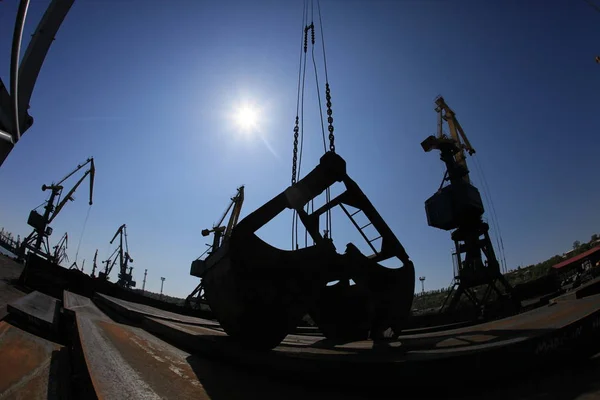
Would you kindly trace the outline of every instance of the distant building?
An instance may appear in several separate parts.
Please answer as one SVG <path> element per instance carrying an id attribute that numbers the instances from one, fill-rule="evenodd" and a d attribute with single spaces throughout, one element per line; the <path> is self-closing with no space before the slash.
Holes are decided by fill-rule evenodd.
<path id="1" fill-rule="evenodd" d="M 576 256 L 571 257 L 551 267 L 560 275 L 568 275 L 586 270 L 598 265 L 600 262 L 600 246 L 596 246 L 591 249 Z"/>

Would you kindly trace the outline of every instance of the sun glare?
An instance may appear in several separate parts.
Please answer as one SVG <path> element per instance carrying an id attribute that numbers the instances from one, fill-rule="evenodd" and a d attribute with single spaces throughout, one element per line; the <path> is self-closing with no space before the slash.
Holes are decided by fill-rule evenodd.
<path id="1" fill-rule="evenodd" d="M 258 110 L 248 105 L 243 106 L 238 108 L 235 113 L 234 120 L 236 124 L 243 132 L 248 133 L 256 129 L 258 122 L 259 117 Z"/>

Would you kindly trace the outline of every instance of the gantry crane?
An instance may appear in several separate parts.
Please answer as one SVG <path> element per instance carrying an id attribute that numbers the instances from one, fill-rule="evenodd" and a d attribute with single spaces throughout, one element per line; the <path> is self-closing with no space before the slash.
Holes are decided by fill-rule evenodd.
<path id="1" fill-rule="evenodd" d="M 198 273 L 201 264 L 204 262 L 201 258 L 217 251 L 230 236 L 233 229 L 237 224 L 239 219 L 244 199 L 244 187 L 243 185 L 238 188 L 235 196 L 231 198 L 228 206 L 219 221 L 210 229 L 202 229 L 201 234 L 205 237 L 213 233 L 213 242 L 203 254 L 197 259 L 192 262 L 190 274 L 194 276 L 203 277 Z M 201 281 L 191 294 L 185 299 L 185 306 L 191 307 L 194 297 L 198 297 L 194 304 L 198 305 L 199 301 L 203 294 L 203 283 Z M 227 225 L 223 226 L 225 219 L 231 210 L 231 213 Z"/>
<path id="2" fill-rule="evenodd" d="M 478 189 L 471 183 L 467 165 L 465 151 L 471 156 L 475 153 L 455 115 L 441 96 L 435 100 L 438 117 L 438 129 L 437 136 L 430 136 L 421 143 L 423 151 L 439 150 L 441 159 L 445 164 L 446 170 L 442 184 L 437 192 L 425 202 L 428 224 L 433 227 L 445 230 L 453 230 L 451 236 L 455 244 L 455 252 L 457 267 L 454 285 L 442 307 L 443 311 L 448 299 L 452 298 L 446 310 L 454 310 L 464 293 L 476 307 L 481 307 L 487 303 L 493 290 L 503 299 L 508 297 L 513 300 L 512 305 L 519 303 L 514 297 L 514 291 L 502 274 L 490 239 L 488 223 L 483 222 L 484 206 Z M 479 297 L 473 288 L 486 285 L 483 296 Z M 443 133 L 443 121 L 446 121 L 450 132 L 449 136 Z M 499 282 L 504 288 L 504 294 L 498 286 Z M 445 181 L 450 183 L 443 187 Z"/>
<path id="3" fill-rule="evenodd" d="M 54 264 L 61 265 L 63 261 L 68 261 L 68 257 L 66 253 L 66 250 L 68 246 L 68 233 L 66 232 L 61 238 L 57 244 L 57 245 L 53 246 L 54 251 L 52 255 L 51 260 Z"/>
<path id="4" fill-rule="evenodd" d="M 21 0 L 18 8 L 12 44 L 10 70 L 10 94 L 0 78 L 0 167 L 21 136 L 33 125 L 33 119 L 28 113 L 29 104 L 34 87 L 42 65 L 51 45 L 55 39 L 56 34 L 75 0 L 52 0 L 33 34 L 30 42 L 24 54 L 21 53 L 22 38 L 29 0 Z"/>
<path id="5" fill-rule="evenodd" d="M 38 213 L 36 209 L 31 211 L 27 222 L 34 230 L 23 242 L 19 251 L 19 257 L 24 258 L 26 249 L 47 258 L 51 258 L 50 249 L 48 238 L 52 234 L 52 229 L 49 225 L 53 222 L 68 201 L 73 201 L 75 192 L 88 175 L 90 176 L 89 197 L 89 205 L 93 205 L 93 194 L 95 170 L 93 156 L 81 164 L 57 183 L 42 186 L 42 191 L 50 190 L 50 194 L 49 198 L 45 203 L 43 215 Z M 89 167 L 82 176 L 67 194 L 63 198 L 62 193 L 64 188 L 63 184 L 68 178 L 89 164 Z"/>
<path id="6" fill-rule="evenodd" d="M 128 263 L 133 261 L 130 255 L 128 245 L 126 228 L 126 224 L 122 224 L 118 229 L 109 244 L 113 244 L 114 240 L 119 236 L 119 245 L 108 258 L 104 263 L 106 264 L 105 271 L 99 273 L 99 278 L 109 280 L 107 279 L 118 259 L 119 262 L 119 271 L 117 285 L 127 288 L 136 287 L 136 282 L 132 280 L 132 276 L 131 274 L 133 267 L 129 267 Z"/>

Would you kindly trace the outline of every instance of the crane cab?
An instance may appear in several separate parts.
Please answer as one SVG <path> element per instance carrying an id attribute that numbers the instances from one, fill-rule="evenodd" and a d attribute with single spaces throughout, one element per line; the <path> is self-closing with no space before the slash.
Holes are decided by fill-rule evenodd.
<path id="1" fill-rule="evenodd" d="M 43 232 L 45 228 L 46 224 L 44 219 L 42 215 L 37 212 L 36 210 L 32 210 L 30 213 L 27 221 L 28 225 L 39 231 Z"/>
<path id="2" fill-rule="evenodd" d="M 477 188 L 468 183 L 462 183 L 445 186 L 424 202 L 427 217 L 428 225 L 440 229 L 449 231 L 457 228 L 461 225 L 470 220 L 477 220 L 484 214 L 484 209 L 480 193 Z"/>

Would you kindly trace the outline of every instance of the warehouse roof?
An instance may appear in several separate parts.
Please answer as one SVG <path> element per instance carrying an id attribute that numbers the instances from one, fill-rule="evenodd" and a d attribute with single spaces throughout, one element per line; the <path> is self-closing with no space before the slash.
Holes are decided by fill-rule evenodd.
<path id="1" fill-rule="evenodd" d="M 570 258 L 559 263 L 554 265 L 553 268 L 558 269 L 574 263 L 578 261 L 582 260 L 591 255 L 600 251 L 600 246 L 597 246 L 578 255 Z"/>

